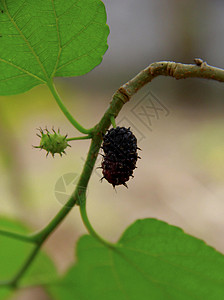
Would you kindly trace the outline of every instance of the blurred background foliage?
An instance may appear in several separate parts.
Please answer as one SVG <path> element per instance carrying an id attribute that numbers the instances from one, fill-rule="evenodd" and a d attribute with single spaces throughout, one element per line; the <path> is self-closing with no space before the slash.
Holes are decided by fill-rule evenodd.
<path id="1" fill-rule="evenodd" d="M 89 185 L 87 202 L 89 216 L 96 230 L 106 238 L 114 242 L 129 224 L 138 218 L 154 217 L 181 227 L 187 232 L 205 241 L 224 253 L 224 214 L 224 120 L 223 116 L 224 104 L 224 84 L 216 82 L 194 79 L 176 81 L 171 78 L 159 77 L 134 97 L 124 108 L 117 119 L 119 126 L 130 126 L 138 138 L 141 151 L 134 179 L 129 180 L 129 188 L 117 187 L 116 191 L 105 181 L 99 181 L 101 175 L 99 169 L 94 172 Z M 118 87 L 152 62 L 166 60 L 192 64 L 195 57 L 200 57 L 209 64 L 223 68 L 224 39 L 223 34 L 224 22 L 223 15 L 224 3 L 220 1 L 168 1 L 134 0 L 113 1 L 105 0 L 110 30 L 108 43 L 109 47 L 101 65 L 86 75 L 76 78 L 59 78 L 55 80 L 58 89 L 66 105 L 78 121 L 85 127 L 92 127 L 97 123 L 107 107 L 112 95 Z M 24 94 L 0 98 L 0 166 L 1 214 L 17 218 L 24 221 L 34 229 L 40 229 L 55 215 L 62 205 L 55 195 L 55 185 L 62 175 L 69 173 L 80 174 L 88 149 L 89 141 L 72 141 L 72 146 L 63 157 L 45 157 L 46 153 L 31 147 L 39 144 L 36 127 L 60 128 L 62 133 L 67 134 L 71 137 L 79 134 L 63 116 L 46 87 L 39 86 Z M 53 258 L 60 272 L 64 272 L 74 259 L 74 247 L 77 240 L 85 231 L 76 207 L 46 243 L 45 248 Z M 28 289 L 20 292 L 14 299 L 50 299 L 39 289 Z M 145 97 L 144 105 L 154 104 L 161 109 L 158 115 L 148 107 L 148 119 L 135 108 L 138 103 L 142 109 L 142 99 L 150 90 L 152 94 Z M 69 185 L 64 193 L 70 194 L 75 185 Z M 100 156 L 95 167 L 100 166 Z"/>

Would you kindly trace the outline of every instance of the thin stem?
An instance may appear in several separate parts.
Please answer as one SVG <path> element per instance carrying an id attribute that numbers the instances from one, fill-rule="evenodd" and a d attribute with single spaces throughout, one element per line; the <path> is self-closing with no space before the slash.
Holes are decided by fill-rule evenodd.
<path id="1" fill-rule="evenodd" d="M 9 283 L 10 286 L 14 288 L 16 288 L 19 280 L 25 273 L 31 264 L 38 253 L 40 248 L 42 244 L 41 242 L 40 244 L 36 245 L 30 254 L 28 258 L 22 267 L 16 275 Z"/>
<path id="2" fill-rule="evenodd" d="M 69 138 L 65 139 L 69 142 L 70 141 L 76 140 L 80 140 L 91 139 L 91 135 L 86 135 L 88 136 L 77 137 Z"/>
<path id="3" fill-rule="evenodd" d="M 31 243 L 35 243 L 35 242 L 32 237 L 32 236 L 23 235 L 18 233 L 10 232 L 9 232 L 5 230 L 0 230 L 0 235 L 15 239 L 25 242 Z"/>
<path id="4" fill-rule="evenodd" d="M 48 84 L 47 84 L 51 92 L 60 108 L 66 117 L 75 128 L 82 133 L 87 134 L 92 132 L 93 128 L 89 129 L 84 128 L 83 126 L 76 121 L 67 109 L 63 103 L 54 85 L 53 81 L 49 81 Z"/>
<path id="5" fill-rule="evenodd" d="M 38 244 L 37 244 L 31 252 L 28 258 L 13 279 L 10 280 L 0 281 L 0 287 L 6 287 L 17 288 L 18 284 L 18 283 L 21 278 L 25 273 L 28 269 L 31 264 L 38 253 L 40 248 L 41 248 L 42 243 Z"/>
<path id="6" fill-rule="evenodd" d="M 67 202 L 45 228 L 38 232 L 33 234 L 32 237 L 37 243 L 43 243 L 62 221 L 75 205 L 80 203 L 80 199 L 85 195 L 87 186 L 94 167 L 101 143 L 101 139 L 102 137 L 97 134 L 93 138 L 90 147 L 84 166 L 75 190 Z"/>
<path id="7" fill-rule="evenodd" d="M 48 225 L 38 232 L 33 234 L 32 237 L 34 241 L 36 241 L 37 245 L 39 243 L 43 243 L 48 237 L 56 228 L 70 211 L 73 208 L 77 201 L 76 202 L 76 197 L 73 195 L 72 195 L 67 202 L 52 220 L 50 221 Z"/>
<path id="8" fill-rule="evenodd" d="M 91 235 L 95 238 L 101 243 L 105 246 L 111 248 L 115 248 L 116 246 L 116 245 L 109 242 L 104 239 L 95 231 L 90 222 L 87 215 L 86 208 L 86 201 L 84 201 L 80 206 L 80 211 L 83 222 L 84 223 L 86 228 L 90 234 Z"/>
<path id="9" fill-rule="evenodd" d="M 121 87 L 118 91 L 128 98 L 132 96 L 141 88 L 146 84 L 150 82 L 155 78 L 159 76 L 168 76 L 172 77 L 176 79 L 195 78 L 201 78 L 219 81 L 220 82 L 224 82 L 224 70 L 222 69 L 211 66 L 202 60 L 200 64 L 198 64 L 196 59 L 195 64 L 185 64 L 167 61 L 156 62 L 151 64 L 146 68 L 140 72 L 133 78 Z"/>

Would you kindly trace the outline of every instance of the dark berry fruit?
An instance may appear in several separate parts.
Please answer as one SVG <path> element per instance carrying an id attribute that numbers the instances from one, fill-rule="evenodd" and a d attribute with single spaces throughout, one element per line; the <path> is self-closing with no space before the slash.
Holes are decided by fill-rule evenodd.
<path id="1" fill-rule="evenodd" d="M 104 136 L 103 141 L 102 148 L 105 154 L 103 155 L 102 168 L 103 178 L 104 178 L 114 186 L 123 184 L 123 185 L 127 186 L 126 183 L 132 175 L 135 168 L 138 157 L 137 149 L 139 149 L 137 146 L 137 140 L 133 133 L 130 130 L 130 128 L 121 127 L 117 127 L 109 130 Z"/>

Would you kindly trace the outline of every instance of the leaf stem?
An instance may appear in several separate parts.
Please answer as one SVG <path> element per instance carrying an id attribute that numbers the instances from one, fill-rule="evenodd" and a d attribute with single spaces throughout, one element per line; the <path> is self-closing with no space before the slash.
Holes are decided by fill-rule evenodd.
<path id="1" fill-rule="evenodd" d="M 87 134 L 91 133 L 93 130 L 93 128 L 89 129 L 84 128 L 83 126 L 76 121 L 67 109 L 61 99 L 57 91 L 53 82 L 54 81 L 49 81 L 47 84 L 47 85 L 49 88 L 57 103 L 62 111 L 66 117 L 70 122 L 78 131 L 82 133 Z"/>
<path id="2" fill-rule="evenodd" d="M 18 234 L 20 233 L 11 232 L 4 230 L 0 230 L 0 235 L 15 239 L 25 242 L 31 243 L 35 243 L 35 242 L 32 237 L 33 236 Z"/>
<path id="3" fill-rule="evenodd" d="M 36 245 L 30 254 L 28 258 L 24 264 L 14 278 L 10 281 L 8 285 L 9 285 L 14 288 L 16 288 L 21 277 L 22 277 L 29 267 L 38 253 L 40 248 L 41 248 L 42 244 L 43 243 L 40 243 Z"/>
<path id="4" fill-rule="evenodd" d="M 32 237 L 34 241 L 38 244 L 43 243 L 48 237 L 56 228 L 70 211 L 73 208 L 77 201 L 76 200 L 76 196 L 72 195 L 67 202 L 62 208 L 56 215 L 49 223 L 48 225 L 38 232 L 33 234 Z"/>
<path id="5" fill-rule="evenodd" d="M 41 248 L 42 244 L 42 243 L 36 245 L 35 246 L 31 252 L 28 258 L 25 262 L 21 268 L 15 276 L 15 277 L 10 280 L 4 280 L 0 281 L 0 287 L 9 287 L 15 289 L 18 287 L 18 283 L 21 277 L 22 277 L 29 267 L 38 253 L 40 248 Z"/>
<path id="6" fill-rule="evenodd" d="M 71 138 L 67 138 L 66 141 L 67 141 L 70 142 L 68 141 L 78 140 L 91 139 L 91 135 L 86 135 L 88 136 L 75 137 Z"/>
<path id="7" fill-rule="evenodd" d="M 86 228 L 90 234 L 91 235 L 95 238 L 101 243 L 105 246 L 111 248 L 115 248 L 116 246 L 116 244 L 111 243 L 102 238 L 94 229 L 91 224 L 88 218 L 86 210 L 86 201 L 83 201 L 82 205 L 81 203 L 80 206 L 80 212 L 83 222 L 84 223 Z"/>

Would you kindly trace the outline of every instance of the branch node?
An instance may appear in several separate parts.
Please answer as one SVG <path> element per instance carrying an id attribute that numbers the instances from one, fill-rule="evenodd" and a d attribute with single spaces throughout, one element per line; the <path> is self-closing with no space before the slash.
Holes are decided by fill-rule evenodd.
<path id="1" fill-rule="evenodd" d="M 204 71 L 206 70 L 207 64 L 204 60 L 201 65 L 201 70 Z"/>
<path id="2" fill-rule="evenodd" d="M 128 94 L 126 89 L 122 87 L 120 87 L 117 91 L 117 96 L 118 94 L 119 98 L 124 104 L 130 100 L 130 96 Z"/>
<path id="3" fill-rule="evenodd" d="M 168 62 L 167 65 L 167 74 L 170 76 L 174 77 L 178 79 L 176 75 L 175 74 L 177 67 L 177 63 L 173 62 Z"/>
<path id="4" fill-rule="evenodd" d="M 194 61 L 197 66 L 201 66 L 203 62 L 204 61 L 200 58 L 194 58 Z"/>

